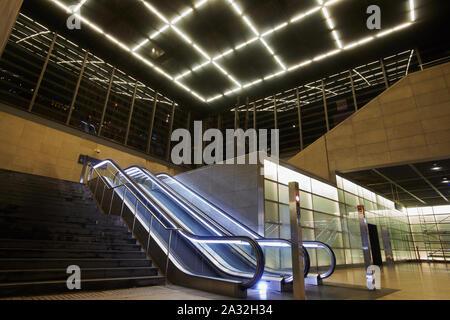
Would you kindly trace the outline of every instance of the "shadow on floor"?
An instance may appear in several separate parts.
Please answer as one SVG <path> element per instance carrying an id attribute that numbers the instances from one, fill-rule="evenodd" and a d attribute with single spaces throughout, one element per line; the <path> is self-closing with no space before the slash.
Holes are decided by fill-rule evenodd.
<path id="1" fill-rule="evenodd" d="M 326 284 L 319 286 L 306 286 L 306 292 L 307 300 L 375 300 L 398 291 L 395 289 L 384 288 L 379 290 L 370 291 L 365 287 L 353 285 L 332 283 L 334 284 Z M 256 290 L 248 290 L 248 299 L 261 300 L 292 300 L 293 296 L 291 292 L 283 292 L 271 291 L 263 292 Z"/>

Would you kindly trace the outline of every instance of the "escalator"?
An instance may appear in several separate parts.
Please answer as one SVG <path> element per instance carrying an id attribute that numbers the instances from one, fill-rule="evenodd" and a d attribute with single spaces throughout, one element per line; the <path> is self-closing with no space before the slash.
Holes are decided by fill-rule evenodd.
<path id="1" fill-rule="evenodd" d="M 272 274 L 283 275 L 285 283 L 293 280 L 287 274 L 291 275 L 291 266 L 282 266 L 281 259 L 291 261 L 290 250 L 290 242 L 282 239 L 270 239 L 262 237 L 213 204 L 201 195 L 169 175 L 164 173 L 155 176 L 146 169 L 134 166 L 124 170 L 128 175 L 138 183 L 144 185 L 149 181 L 153 181 L 157 178 L 161 183 L 156 182 L 159 186 L 156 190 L 162 187 L 191 211 L 190 219 L 196 217 L 198 221 L 206 225 L 218 235 L 235 236 L 245 236 L 256 240 L 263 250 L 266 258 L 265 275 Z M 316 241 L 303 241 L 305 277 L 308 275 L 310 267 L 310 260 L 308 250 L 323 250 L 330 256 L 330 267 L 323 272 L 317 275 L 322 279 L 327 278 L 333 274 L 336 263 L 336 259 L 334 253 L 330 247 L 324 243 Z M 268 258 L 275 256 L 278 258 L 275 262 Z"/>
<path id="2" fill-rule="evenodd" d="M 278 239 L 264 239 L 253 233 L 238 233 L 233 230 L 227 230 L 231 227 L 216 221 L 174 190 L 165 182 L 177 180 L 171 177 L 156 177 L 146 170 L 138 167 L 132 167 L 122 171 L 112 160 L 106 160 L 92 167 L 89 173 L 88 186 L 104 212 L 121 216 L 128 225 L 137 239 L 144 245 L 147 251 L 171 282 L 202 290 L 239 297 L 245 297 L 247 288 L 255 287 L 260 281 L 281 284 L 292 282 L 290 242 Z M 279 258 L 277 263 L 273 263 L 265 258 L 272 256 L 275 251 Z M 308 258 L 305 264 L 305 273 L 308 273 Z M 238 225 L 238 222 L 233 220 L 232 224 Z"/>

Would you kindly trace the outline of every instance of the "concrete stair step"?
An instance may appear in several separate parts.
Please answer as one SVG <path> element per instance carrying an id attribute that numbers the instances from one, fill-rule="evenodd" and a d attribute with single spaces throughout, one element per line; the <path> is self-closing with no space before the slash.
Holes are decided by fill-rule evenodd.
<path id="1" fill-rule="evenodd" d="M 127 231 L 113 230 L 107 230 L 105 231 L 100 228 L 92 228 L 86 225 L 86 228 L 78 227 L 73 227 L 69 225 L 58 227 L 54 227 L 51 225 L 34 225 L 30 224 L 14 225 L 4 225 L 0 231 L 0 237 L 7 238 L 7 237 L 3 235 L 10 234 L 23 234 L 23 239 L 27 239 L 27 234 L 34 233 L 46 233 L 49 235 L 55 234 L 59 234 L 83 236 L 112 236 L 110 237 L 119 236 L 127 236 L 131 237 L 131 232 Z"/>
<path id="2" fill-rule="evenodd" d="M 43 258 L 92 258 L 115 259 L 121 258 L 126 259 L 142 259 L 146 258 L 146 254 L 142 251 L 104 250 L 78 250 L 56 249 L 34 249 L 12 248 L 0 248 L 0 258 Z"/>
<path id="3" fill-rule="evenodd" d="M 4 297 L 39 295 L 57 293 L 76 293 L 81 291 L 108 290 L 126 288 L 152 286 L 165 284 L 165 278 L 161 276 L 147 276 L 143 277 L 131 277 L 115 278 L 93 279 L 81 279 L 81 290 L 68 290 L 66 280 L 50 281 L 28 282 L 4 283 L 0 284 L 0 295 Z"/>
<path id="4" fill-rule="evenodd" d="M 94 223 L 99 222 L 105 225 L 111 224 L 112 225 L 122 225 L 122 221 L 120 216 L 109 215 L 103 214 L 98 211 L 87 214 L 84 212 L 78 212 L 74 214 L 66 215 L 57 212 L 53 212 L 37 213 L 32 209 L 30 209 L 12 212 L 0 211 L 0 219 L 3 218 L 31 219 L 43 221 L 43 220 L 53 222 L 85 222 L 87 223 L 92 222 Z"/>
<path id="5" fill-rule="evenodd" d="M 99 231 L 106 233 L 126 233 L 131 234 L 125 225 L 118 226 L 110 225 L 99 225 L 93 222 L 78 223 L 76 222 L 58 222 L 42 220 L 37 217 L 35 219 L 19 218 L 6 218 L 0 217 L 0 224 L 3 230 L 13 230 L 19 232 L 23 231 L 27 232 L 32 231 L 38 231 L 42 230 L 48 232 L 64 232 L 80 234 L 85 234 L 86 232 Z"/>
<path id="6" fill-rule="evenodd" d="M 70 276 L 67 272 L 68 264 L 66 268 L 56 269 L 33 269 L 11 270 L 0 270 L 0 283 L 28 282 L 41 281 L 49 281 L 66 280 Z M 138 267 L 98 268 L 82 268 L 80 267 L 82 279 L 96 279 L 111 278 L 134 277 L 157 276 L 158 272 L 157 268 L 151 267 Z"/>
<path id="7" fill-rule="evenodd" d="M 13 231 L 3 232 L 0 228 L 0 238 L 18 239 L 39 240 L 65 241 L 86 242 L 90 242 L 121 243 L 136 243 L 136 240 L 132 238 L 131 234 L 118 234 L 112 235 L 106 234 L 102 234 L 101 230 L 96 234 L 82 234 L 84 235 L 76 234 L 58 233 L 38 232 L 34 232 L 31 234 L 22 233 L 18 233 Z"/>
<path id="8" fill-rule="evenodd" d="M 149 259 L 96 259 L 92 258 L 84 259 L 67 259 L 69 258 L 61 259 L 52 259 L 32 258 L 24 259 L 26 258 L 4 259 L 0 258 L 0 270 L 31 269 L 67 268 L 70 265 L 77 265 L 81 268 L 108 268 L 131 267 L 151 267 L 153 262 Z"/>
<path id="9" fill-rule="evenodd" d="M 92 290 L 104 290 L 142 286 L 161 285 L 165 283 L 165 278 L 158 275 L 158 271 L 120 217 L 102 214 L 86 185 L 49 178 L 1 170 L 2 178 L 0 182 L 0 297 L 62 293 L 77 293 L 67 289 L 66 281 L 70 275 L 66 271 L 68 266 L 75 265 L 81 268 L 81 286 L 83 291 Z"/>
<path id="10" fill-rule="evenodd" d="M 85 242 L 63 241 L 32 240 L 24 239 L 0 239 L 0 247 L 13 247 L 27 249 L 64 249 L 69 248 L 73 250 L 87 250 L 91 249 L 98 250 L 120 250 L 131 251 L 140 250 L 141 246 L 137 244 L 119 243 L 93 242 Z"/>
<path id="11" fill-rule="evenodd" d="M 26 213 L 22 213 L 8 214 L 0 212 L 0 224 L 4 223 L 8 220 L 14 219 L 17 221 L 23 220 L 30 221 L 47 221 L 51 223 L 64 223 L 87 224 L 94 224 L 100 227 L 115 226 L 123 226 L 125 225 L 120 217 L 114 216 L 110 216 L 98 213 L 91 216 L 92 217 L 87 217 L 54 215 L 34 215 L 30 212 Z"/>

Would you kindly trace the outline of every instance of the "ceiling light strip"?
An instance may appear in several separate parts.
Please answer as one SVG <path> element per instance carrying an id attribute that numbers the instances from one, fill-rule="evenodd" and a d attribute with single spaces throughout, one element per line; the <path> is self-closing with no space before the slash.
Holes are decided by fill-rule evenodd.
<path id="1" fill-rule="evenodd" d="M 159 36 L 159 35 L 165 31 L 171 26 L 178 24 L 181 20 L 190 15 L 194 12 L 194 8 L 189 7 L 188 8 L 184 10 L 182 14 L 174 18 L 172 21 L 168 22 L 161 28 L 150 35 L 150 40 L 152 40 Z M 141 47 L 149 42 L 149 39 L 145 39 L 135 47 L 134 46 L 133 51 L 138 51 Z M 202 0 L 193 5 L 195 9 L 197 9 L 201 7 L 205 4 L 211 0 Z M 143 2 L 145 1 L 141 0 L 139 1 Z"/>
<path id="2" fill-rule="evenodd" d="M 415 1 L 413 0 L 409 0 L 410 17 L 410 21 L 413 22 L 415 22 L 416 18 L 415 7 Z"/>
<path id="3" fill-rule="evenodd" d="M 211 63 L 212 59 L 198 44 L 194 43 L 190 37 L 173 24 L 169 24 L 172 29 L 185 41 L 190 45 L 198 52 L 207 60 L 201 67 L 205 66 Z M 166 17 L 161 13 L 160 13 L 150 4 L 147 1 L 141 0 L 140 1 L 145 4 L 147 8 L 158 16 L 159 18 L 165 22 L 168 21 Z M 241 85 L 235 78 L 228 74 L 226 70 L 217 63 L 213 63 L 213 65 L 228 77 L 232 82 L 241 87 Z M 193 11 L 189 9 L 185 11 L 184 15 L 190 14 Z M 178 76 L 176 77 L 177 81 L 182 77 Z M 185 76 L 191 72 L 184 72 Z M 199 97 L 198 93 L 196 96 Z M 192 70 L 195 71 L 195 68 Z"/>
<path id="4" fill-rule="evenodd" d="M 81 0 L 77 6 L 72 10 L 73 14 L 74 12 L 78 12 L 81 8 L 82 7 L 83 7 L 88 0 Z"/>
<path id="5" fill-rule="evenodd" d="M 245 47 L 249 44 L 257 40 L 260 40 L 260 38 L 264 38 L 269 35 L 275 32 L 285 28 L 291 23 L 299 21 L 308 16 L 321 10 L 323 6 L 318 6 L 304 13 L 299 14 L 295 16 L 290 20 L 286 22 L 282 23 L 276 27 L 265 32 L 258 37 L 255 37 L 247 41 L 237 45 L 233 48 L 228 50 L 221 54 L 213 58 L 213 60 L 217 60 L 222 58 L 226 56 Z M 329 6 L 343 0 L 332 0 L 327 2 L 324 6 Z M 230 0 L 227 2 L 234 3 Z"/>
<path id="6" fill-rule="evenodd" d="M 352 43 L 341 49 L 337 49 L 321 55 L 317 56 L 314 58 L 292 66 L 287 69 L 277 73 L 268 75 L 262 79 L 265 81 L 276 78 L 276 77 L 281 75 L 287 72 L 291 72 L 300 68 L 302 68 L 315 62 L 323 60 L 329 57 L 343 52 L 363 45 L 374 40 L 374 39 L 379 38 L 384 36 L 404 29 L 414 24 L 408 21 L 407 23 L 402 24 L 391 29 L 381 32 L 374 36 L 364 38 L 358 41 Z M 255 84 L 260 82 L 263 80 L 255 80 Z M 233 93 L 232 91 L 228 91 L 225 95 Z M 251 87 L 246 84 L 245 83 L 246 88 Z M 211 99 L 207 99 L 206 101 L 211 101 Z M 353 71 L 357 72 L 356 70 Z"/>
<path id="7" fill-rule="evenodd" d="M 268 51 L 273 57 L 276 62 L 284 69 L 282 70 L 286 70 L 285 66 L 282 62 L 279 57 L 275 59 L 275 54 L 273 50 L 261 36 L 260 33 L 250 20 L 246 15 L 243 15 L 243 13 L 239 6 L 233 1 L 235 0 L 227 0 L 231 5 L 234 10 L 243 20 L 249 27 L 255 35 L 264 45 Z M 276 27 L 278 31 L 279 30 L 287 26 L 289 22 L 286 22 Z M 239 48 L 239 49 L 247 45 L 246 43 Z M 275 28 L 272 30 L 275 31 Z"/>
<path id="8" fill-rule="evenodd" d="M 323 15 L 326 20 L 328 28 L 331 31 L 333 38 L 337 45 L 339 49 L 343 49 L 343 45 L 337 30 L 335 30 L 335 24 L 327 8 L 328 5 L 329 7 L 329 2 L 325 3 L 324 2 L 323 0 L 317 0 L 317 1 L 321 7 L 321 10 Z M 335 0 L 334 3 L 338 3 L 338 0 Z"/>

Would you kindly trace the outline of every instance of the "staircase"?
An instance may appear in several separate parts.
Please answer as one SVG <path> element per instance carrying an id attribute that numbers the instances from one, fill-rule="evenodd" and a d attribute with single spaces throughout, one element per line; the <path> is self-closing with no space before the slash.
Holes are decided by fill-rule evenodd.
<path id="1" fill-rule="evenodd" d="M 102 290 L 148 286 L 165 284 L 165 279 L 158 272 L 120 217 L 105 215 L 101 213 L 85 185 L 55 179 L 8 171 L 0 170 L 0 296 L 4 297 L 74 292 L 67 288 L 66 281 L 70 275 L 66 271 L 69 266 L 76 265 L 81 268 L 81 291 L 94 290 Z"/>

